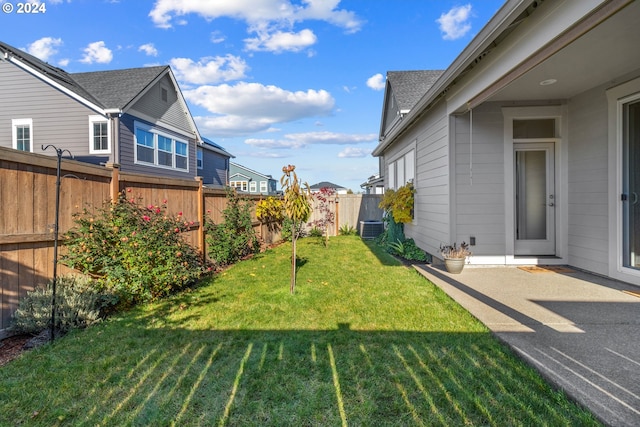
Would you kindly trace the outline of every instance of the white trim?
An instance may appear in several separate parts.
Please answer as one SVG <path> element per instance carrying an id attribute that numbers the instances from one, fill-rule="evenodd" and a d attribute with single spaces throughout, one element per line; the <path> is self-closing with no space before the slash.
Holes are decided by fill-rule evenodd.
<path id="1" fill-rule="evenodd" d="M 111 143 L 112 139 L 111 130 L 111 119 L 100 115 L 88 115 L 89 129 L 89 154 L 111 154 Z M 101 150 L 94 150 L 94 123 L 107 123 L 107 149 Z"/>
<path id="2" fill-rule="evenodd" d="M 252 193 L 256 193 L 257 191 L 257 182 L 255 181 L 250 181 L 249 186 L 249 192 Z"/>
<path id="3" fill-rule="evenodd" d="M 134 130 L 133 134 L 134 146 L 134 163 L 136 164 L 182 172 L 189 172 L 189 141 L 183 139 L 161 129 L 159 129 L 142 122 L 134 121 Z M 153 163 L 141 161 L 138 160 L 137 128 L 153 134 L 153 141 L 154 159 Z M 172 140 L 172 166 L 162 165 L 158 163 L 158 153 L 159 149 L 158 140 L 158 136 L 162 136 Z M 186 156 L 178 155 L 176 150 L 177 142 L 184 143 L 187 147 L 187 151 Z M 180 168 L 176 167 L 176 158 L 177 156 L 186 158 L 186 168 Z"/>
<path id="4" fill-rule="evenodd" d="M 29 143 L 30 145 L 30 149 L 28 152 L 34 153 L 34 141 L 33 118 L 23 118 L 21 119 L 12 119 L 12 148 L 17 150 L 17 127 L 27 125 L 29 126 L 30 134 L 30 139 Z M 19 151 L 25 151 L 24 149 Z"/>
<path id="5" fill-rule="evenodd" d="M 609 155 L 609 183 L 608 187 L 609 197 L 609 256 L 608 271 L 610 277 L 640 285 L 640 270 L 624 267 L 622 263 L 623 257 L 622 239 L 623 229 L 623 207 L 620 199 L 623 189 L 622 177 L 623 163 L 623 132 L 622 121 L 624 104 L 640 99 L 640 77 L 610 89 L 606 93 L 608 101 Z"/>
<path id="6" fill-rule="evenodd" d="M 567 134 L 567 108 L 563 105 L 556 106 L 526 107 L 506 107 L 502 108 L 504 123 L 503 127 L 504 153 L 504 165 L 505 235 L 505 264 L 520 264 L 524 258 L 530 263 L 539 258 L 529 256 L 525 258 L 515 256 L 515 233 L 514 226 L 515 222 L 514 185 L 514 143 L 520 141 L 555 142 L 555 201 L 556 207 L 555 218 L 556 230 L 556 262 L 566 262 L 568 248 L 566 236 L 564 230 L 568 230 L 568 222 L 567 171 L 566 158 L 567 144 L 563 143 Z M 537 138 L 529 140 L 513 140 L 513 120 L 518 119 L 543 119 L 552 118 L 556 119 L 556 138 Z M 548 264 L 549 258 L 541 258 Z"/>

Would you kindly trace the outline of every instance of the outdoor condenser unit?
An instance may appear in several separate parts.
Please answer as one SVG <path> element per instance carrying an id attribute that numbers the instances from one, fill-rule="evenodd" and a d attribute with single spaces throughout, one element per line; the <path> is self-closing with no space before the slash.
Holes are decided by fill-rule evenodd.
<path id="1" fill-rule="evenodd" d="M 360 221 L 360 228 L 359 233 L 362 239 L 372 239 L 383 233 L 384 229 L 384 225 L 382 221 Z"/>

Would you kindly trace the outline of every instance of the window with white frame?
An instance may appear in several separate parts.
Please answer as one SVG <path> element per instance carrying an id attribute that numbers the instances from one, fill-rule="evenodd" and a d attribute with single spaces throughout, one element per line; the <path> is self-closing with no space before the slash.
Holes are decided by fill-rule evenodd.
<path id="1" fill-rule="evenodd" d="M 188 170 L 188 144 L 167 134 L 162 133 L 159 131 L 141 123 L 136 123 L 135 129 L 136 154 L 135 159 L 136 163 L 144 163 L 169 168 L 184 170 Z"/>
<path id="2" fill-rule="evenodd" d="M 238 190 L 247 192 L 247 181 L 230 181 L 230 186 Z"/>
<path id="3" fill-rule="evenodd" d="M 197 168 L 199 169 L 203 169 L 203 149 L 199 147 L 197 149 Z"/>
<path id="4" fill-rule="evenodd" d="M 414 183 L 415 175 L 415 149 L 412 149 L 397 157 L 395 157 L 392 161 L 388 163 L 387 172 L 387 184 L 389 189 L 396 189 L 410 182 Z"/>
<path id="5" fill-rule="evenodd" d="M 102 116 L 89 116 L 89 129 L 90 143 L 89 151 L 91 154 L 110 153 L 110 133 L 108 120 Z"/>
<path id="6" fill-rule="evenodd" d="M 12 119 L 12 144 L 13 148 L 22 151 L 33 152 L 33 122 L 31 118 L 24 119 Z"/>
<path id="7" fill-rule="evenodd" d="M 266 181 L 260 181 L 260 192 L 263 193 L 267 193 L 268 191 L 268 185 L 267 187 L 268 182 Z"/>
<path id="8" fill-rule="evenodd" d="M 255 181 L 251 181 L 249 185 L 250 191 L 252 193 L 256 193 L 257 191 L 257 182 Z"/>

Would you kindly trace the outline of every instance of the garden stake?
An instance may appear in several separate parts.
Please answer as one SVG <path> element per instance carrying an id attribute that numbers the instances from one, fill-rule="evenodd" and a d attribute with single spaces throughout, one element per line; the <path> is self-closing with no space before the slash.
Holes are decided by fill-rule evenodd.
<path id="1" fill-rule="evenodd" d="M 46 147 L 42 145 L 42 150 L 44 151 L 51 147 L 56 151 L 57 155 L 56 193 L 55 211 L 54 234 L 54 252 L 53 269 L 52 292 L 51 324 L 50 335 L 51 333 L 50 341 L 53 342 L 55 334 L 55 306 L 56 292 L 57 270 L 57 258 L 59 222 L 59 202 L 61 178 L 61 163 L 62 155 L 66 150 L 73 159 L 73 156 L 69 150 L 56 148 L 54 145 L 47 145 Z"/>

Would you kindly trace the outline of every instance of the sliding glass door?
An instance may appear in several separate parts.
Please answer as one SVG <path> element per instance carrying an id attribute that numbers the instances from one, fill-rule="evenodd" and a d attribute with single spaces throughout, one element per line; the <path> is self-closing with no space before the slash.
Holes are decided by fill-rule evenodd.
<path id="1" fill-rule="evenodd" d="M 640 147 L 640 101 L 635 101 L 624 105 L 623 126 L 624 131 L 623 146 L 623 193 L 621 197 L 623 204 L 623 266 L 630 268 L 640 268 Z"/>

